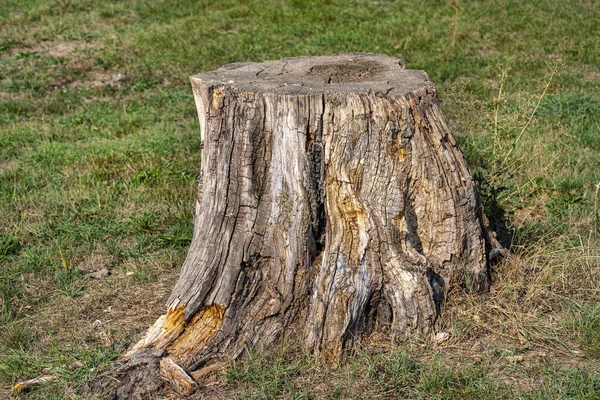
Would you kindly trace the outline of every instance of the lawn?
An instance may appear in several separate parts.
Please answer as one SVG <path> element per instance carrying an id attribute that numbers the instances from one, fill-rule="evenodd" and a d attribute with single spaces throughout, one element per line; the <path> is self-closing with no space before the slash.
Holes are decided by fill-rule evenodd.
<path id="1" fill-rule="evenodd" d="M 25 399 L 106 398 L 94 381 L 109 375 L 116 359 L 159 315 L 177 277 L 192 235 L 192 212 L 200 163 L 199 126 L 188 76 L 236 61 L 257 61 L 302 55 L 325 55 L 353 51 L 382 53 L 404 59 L 409 69 L 424 69 L 438 88 L 444 112 L 463 149 L 492 225 L 514 256 L 494 268 L 492 292 L 481 296 L 453 292 L 442 315 L 451 339 L 442 346 L 417 341 L 394 348 L 375 337 L 336 366 L 323 365 L 285 341 L 277 349 L 253 349 L 197 394 L 197 398 L 294 398 L 450 399 L 455 398 L 600 399 L 600 34 L 600 3 L 594 0 L 498 1 L 337 1 L 176 1 L 4 0 L 0 2 L 0 320 L 0 399 L 19 381 L 47 375 L 55 379 L 20 396 Z M 112 275 L 95 279 L 86 273 L 109 269 Z M 175 394 L 166 386 L 159 396 L 170 399 Z"/>

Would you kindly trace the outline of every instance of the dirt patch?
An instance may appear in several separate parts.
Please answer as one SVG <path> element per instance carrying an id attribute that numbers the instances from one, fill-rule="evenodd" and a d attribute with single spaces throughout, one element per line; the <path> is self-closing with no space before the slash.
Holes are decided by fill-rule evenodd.
<path id="1" fill-rule="evenodd" d="M 114 258 L 107 254 L 100 252 L 94 253 L 88 257 L 82 262 L 78 264 L 77 268 L 82 272 L 87 273 L 101 270 L 105 268 L 109 269 L 113 266 L 114 262 Z"/>
<path id="2" fill-rule="evenodd" d="M 90 43 L 78 41 L 55 41 L 51 42 L 44 42 L 28 47 L 20 47 L 14 48 L 4 53 L 1 58 L 6 58 L 19 53 L 30 52 L 48 54 L 53 57 L 58 58 L 73 58 L 77 53 L 92 47 Z"/>
<path id="3" fill-rule="evenodd" d="M 70 298 L 58 296 L 35 315 L 31 317 L 32 336 L 36 338 L 38 348 L 42 349 L 48 346 L 60 346 L 67 348 L 73 344 L 83 347 L 98 346 L 115 349 L 119 352 L 124 352 L 136 335 L 142 334 L 164 310 L 164 304 L 179 273 L 179 269 L 163 271 L 153 282 L 140 282 L 125 274 L 117 273 L 103 280 L 91 280 L 86 283 L 87 288 L 81 296 Z M 104 256 L 92 255 L 87 261 L 96 268 L 109 262 Z M 46 332 L 54 332 L 50 337 Z M 110 368 L 105 372 L 110 373 Z"/>
<path id="4" fill-rule="evenodd" d="M 0 91 L 0 102 L 7 101 L 14 101 L 19 102 L 28 99 L 27 95 L 22 91 L 17 92 L 15 91 L 11 91 L 5 90 L 7 91 Z"/>
<path id="5" fill-rule="evenodd" d="M 28 47 L 21 47 L 12 49 L 0 55 L 0 59 L 4 59 L 20 53 L 37 53 L 41 55 L 48 55 L 58 59 L 62 59 L 63 63 L 52 66 L 51 70 L 65 66 L 85 72 L 85 77 L 80 79 L 66 78 L 58 78 L 52 85 L 55 90 L 73 88 L 99 89 L 109 85 L 115 87 L 126 81 L 129 77 L 123 74 L 117 72 L 105 71 L 93 68 L 91 61 L 90 53 L 91 49 L 98 48 L 91 43 L 80 41 L 54 41 L 52 42 L 44 42 Z M 0 100 L 6 98 L 11 99 L 15 96 L 0 93 Z"/>
<path id="6" fill-rule="evenodd" d="M 88 72 L 87 73 L 86 79 L 76 80 L 69 83 L 69 87 L 76 88 L 99 89 L 106 86 L 117 87 L 131 78 L 123 74 L 100 70 L 95 69 Z"/>
<path id="7" fill-rule="evenodd" d="M 20 163 L 16 160 L 9 160 L 4 162 L 0 162 L 0 175 L 14 170 L 18 168 Z"/>
<path id="8" fill-rule="evenodd" d="M 21 47 L 12 49 L 0 55 L 0 60 L 13 56 L 19 53 L 38 53 L 42 55 L 50 55 L 51 57 L 65 59 L 61 67 L 67 66 L 74 69 L 80 70 L 85 72 L 85 77 L 80 79 L 71 79 L 73 78 L 62 79 L 58 78 L 52 85 L 55 90 L 64 90 L 70 88 L 100 89 L 106 86 L 117 87 L 128 81 L 131 77 L 117 71 L 106 71 L 99 69 L 93 67 L 91 60 L 94 59 L 89 54 L 92 49 L 98 50 L 98 46 L 91 43 L 80 41 L 55 41 L 51 42 L 44 42 L 28 47 Z M 15 96 L 0 93 L 0 100 L 7 98 L 12 98 Z M 59 67 L 56 64 L 52 69 Z"/>
<path id="9" fill-rule="evenodd" d="M 58 42 L 43 42 L 38 45 L 31 50 L 36 51 L 45 52 L 56 58 L 70 58 L 74 56 L 78 51 L 84 50 L 90 47 L 89 43 L 83 42 L 62 41 Z"/>
<path id="10" fill-rule="evenodd" d="M 584 80 L 591 82 L 596 82 L 600 80 L 600 71 L 588 71 L 584 76 Z"/>

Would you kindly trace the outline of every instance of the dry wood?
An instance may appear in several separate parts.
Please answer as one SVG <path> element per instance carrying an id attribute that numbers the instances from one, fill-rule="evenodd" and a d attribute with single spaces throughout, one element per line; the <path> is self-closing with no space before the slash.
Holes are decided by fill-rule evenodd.
<path id="1" fill-rule="evenodd" d="M 192 377 L 196 382 L 204 380 L 207 376 L 221 372 L 227 365 L 220 363 L 215 363 L 194 371 L 191 373 Z"/>
<path id="2" fill-rule="evenodd" d="M 185 370 L 191 372 L 219 359 L 236 359 L 247 346 L 273 343 L 293 326 L 305 339 L 304 346 L 319 355 L 337 357 L 358 338 L 375 330 L 387 332 L 393 340 L 419 336 L 435 340 L 440 310 L 450 290 L 458 287 L 482 293 L 490 286 L 489 253 L 501 249 L 489 231 L 466 162 L 441 113 L 435 87 L 423 71 L 405 70 L 401 60 L 381 55 L 345 54 L 331 57 L 305 57 L 258 63 L 233 64 L 191 78 L 203 139 L 201 183 L 196 204 L 193 239 L 179 279 L 168 302 L 168 310 L 125 357 L 143 349 L 162 349 Z"/>
<path id="3" fill-rule="evenodd" d="M 17 384 L 10 390 L 9 394 L 12 396 L 24 391 L 32 387 L 42 385 L 46 383 L 56 379 L 56 376 L 47 375 L 25 381 L 21 382 Z"/>
<path id="4" fill-rule="evenodd" d="M 176 363 L 171 358 L 167 357 L 161 360 L 160 365 L 160 373 L 161 377 L 169 382 L 178 393 L 185 395 L 191 394 L 198 386 L 196 382 Z"/>

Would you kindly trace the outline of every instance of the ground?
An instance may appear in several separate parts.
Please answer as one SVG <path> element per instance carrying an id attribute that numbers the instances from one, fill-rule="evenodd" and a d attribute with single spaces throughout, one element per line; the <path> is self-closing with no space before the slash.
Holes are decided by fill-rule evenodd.
<path id="1" fill-rule="evenodd" d="M 461 144 L 498 237 L 511 248 L 514 257 L 494 267 L 494 283 L 490 294 L 479 296 L 453 291 L 442 317 L 451 339 L 439 345 L 419 341 L 394 347 L 383 338 L 373 337 L 335 366 L 321 364 L 294 347 L 291 337 L 276 348 L 256 349 L 211 378 L 196 397 L 217 398 L 470 398 L 581 399 L 600 398 L 600 283 L 600 133 L 600 8 L 595 1 L 352 1 L 167 1 L 7 0 L 0 3 L 0 325 L 0 398 L 17 382 L 46 375 L 55 379 L 18 396 L 28 399 L 105 398 L 95 382 L 112 378 L 117 357 L 158 317 L 176 279 L 191 237 L 192 211 L 200 161 L 199 128 L 188 76 L 233 61 L 256 61 L 301 55 L 321 55 L 352 51 L 383 53 L 405 59 L 408 68 L 425 70 L 438 87 L 444 112 Z M 175 399 L 175 393 L 165 386 L 159 396 Z M 105 267 L 112 275 L 92 278 Z"/>

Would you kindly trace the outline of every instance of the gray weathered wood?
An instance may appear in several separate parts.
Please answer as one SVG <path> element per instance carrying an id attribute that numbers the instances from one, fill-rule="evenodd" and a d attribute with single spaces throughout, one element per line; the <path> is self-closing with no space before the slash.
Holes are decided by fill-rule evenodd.
<path id="1" fill-rule="evenodd" d="M 435 88 L 423 71 L 406 70 L 399 59 L 381 55 L 344 54 L 326 57 L 304 57 L 257 63 L 238 63 L 191 77 L 203 139 L 201 184 L 195 208 L 194 236 L 181 274 L 168 303 L 168 311 L 126 357 L 143 348 L 164 348 L 172 360 L 189 372 L 201 368 L 221 358 L 237 358 L 246 346 L 273 342 L 292 327 L 304 339 L 304 346 L 317 354 L 335 357 L 362 335 L 378 329 L 397 339 L 419 336 L 433 339 L 440 310 L 450 289 L 460 287 L 481 292 L 490 288 L 489 253 L 496 242 L 487 230 L 480 202 L 463 156 L 442 115 Z"/>

